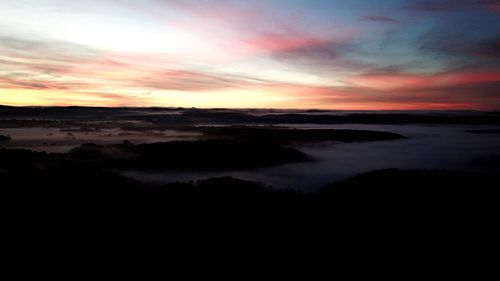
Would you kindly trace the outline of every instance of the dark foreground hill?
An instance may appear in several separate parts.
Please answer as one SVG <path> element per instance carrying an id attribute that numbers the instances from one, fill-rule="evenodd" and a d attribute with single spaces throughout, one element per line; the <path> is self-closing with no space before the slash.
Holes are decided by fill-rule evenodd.
<path id="1" fill-rule="evenodd" d="M 436 223 L 442 220 L 449 222 L 476 222 L 494 219 L 498 210 L 499 179 L 493 176 L 445 171 L 423 171 L 384 170 L 361 175 L 333 185 L 314 193 L 303 193 L 295 191 L 275 189 L 264 184 L 249 182 L 231 178 L 217 178 L 185 183 L 174 183 L 161 186 L 149 185 L 126 178 L 97 164 L 76 164 L 69 160 L 51 159 L 48 154 L 17 150 L 0 150 L 1 197 L 4 205 L 14 207 L 16 214 L 26 214 L 35 216 L 49 212 L 51 217 L 92 217 L 98 220 L 110 212 L 117 219 L 146 216 L 160 219 L 164 216 L 177 219 L 206 217 L 212 219 L 253 219 L 299 223 L 309 223 L 316 220 L 351 222 L 368 219 L 373 219 L 403 223 L 416 220 Z"/>
<path id="2" fill-rule="evenodd" d="M 3 213 L 4 241 L 14 248 L 13 253 L 24 253 L 21 249 L 35 250 L 42 254 L 54 252 L 61 249 L 75 253 L 88 253 L 94 259 L 102 258 L 96 253 L 109 248 L 116 256 L 139 249 L 158 250 L 163 255 L 175 248 L 178 253 L 186 253 L 187 249 L 202 251 L 208 247 L 208 253 L 222 253 L 230 250 L 230 257 L 245 255 L 248 251 L 257 254 L 279 245 L 281 254 L 307 249 L 313 253 L 323 252 L 322 256 L 336 254 L 346 258 L 370 251 L 374 257 L 391 252 L 398 257 L 429 253 L 438 249 L 455 258 L 472 250 L 477 255 L 477 249 L 488 249 L 496 239 L 496 228 L 500 181 L 497 177 L 456 172 L 384 170 L 361 175 L 312 193 L 303 193 L 291 190 L 278 190 L 264 184 L 225 177 L 155 186 L 135 181 L 96 165 L 79 165 L 53 160 L 47 162 L 47 154 L 24 151 L 4 151 L 0 152 L 0 197 Z"/>

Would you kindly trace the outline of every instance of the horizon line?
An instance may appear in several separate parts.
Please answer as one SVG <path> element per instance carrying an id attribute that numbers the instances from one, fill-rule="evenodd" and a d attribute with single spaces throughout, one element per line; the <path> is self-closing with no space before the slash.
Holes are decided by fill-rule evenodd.
<path id="1" fill-rule="evenodd" d="M 500 111 L 500 109 L 483 110 L 477 109 L 331 109 L 309 108 L 279 108 L 251 107 L 245 108 L 241 107 L 198 107 L 154 106 L 96 106 L 74 105 L 49 105 L 45 106 L 41 105 L 31 105 L 21 106 L 0 104 L 0 107 L 21 108 L 86 108 L 93 109 L 91 108 L 99 109 L 97 108 L 106 109 L 185 109 L 214 110 L 267 110 L 296 111 L 367 111 L 377 112 L 388 111 L 400 111 L 411 112 L 434 111 L 446 111 L 451 112 L 455 111 L 480 112 L 495 112 Z"/>

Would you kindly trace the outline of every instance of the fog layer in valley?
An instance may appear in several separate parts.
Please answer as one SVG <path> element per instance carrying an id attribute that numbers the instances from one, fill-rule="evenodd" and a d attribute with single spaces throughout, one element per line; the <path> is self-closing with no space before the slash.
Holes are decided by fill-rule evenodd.
<path id="1" fill-rule="evenodd" d="M 266 167 L 254 167 L 250 169 L 205 170 L 173 169 L 133 169 L 131 165 L 115 172 L 151 184 L 162 184 L 181 181 L 188 181 L 225 176 L 266 183 L 277 188 L 291 188 L 304 191 L 313 191 L 327 185 L 361 173 L 388 168 L 411 169 L 434 169 L 464 171 L 486 174 L 500 173 L 500 141 L 499 137 L 500 119 L 498 113 L 458 112 L 385 112 L 304 111 L 262 110 L 135 109 L 63 108 L 15 108 L 5 107 L 0 109 L 0 134 L 7 137 L 0 145 L 7 149 L 25 149 L 53 153 L 67 153 L 77 147 L 90 143 L 106 147 L 126 142 L 133 145 L 169 142 L 235 138 L 253 142 L 279 143 L 280 146 L 292 148 L 308 155 L 313 160 L 296 163 L 283 163 Z M 173 160 L 169 155 L 165 155 L 165 163 Z M 165 166 L 173 167 L 174 163 Z"/>
<path id="2" fill-rule="evenodd" d="M 330 183 L 343 180 L 351 176 L 370 171 L 390 168 L 411 169 L 435 169 L 464 171 L 493 174 L 500 173 L 500 136 L 491 134 L 473 134 L 464 132 L 471 126 L 449 125 L 432 126 L 426 125 L 308 125 L 286 125 L 294 128 L 349 129 L 357 129 L 394 132 L 404 135 L 408 139 L 385 141 L 348 143 L 332 142 L 324 142 L 294 146 L 300 150 L 314 157 L 317 161 L 308 163 L 288 164 L 276 167 L 250 171 L 234 172 L 217 172 L 195 173 L 185 172 L 165 173 L 128 171 L 126 175 L 139 179 L 159 183 L 192 180 L 224 175 L 267 183 L 277 187 L 292 188 L 307 191 L 316 190 Z M 491 128 L 491 126 L 475 126 L 474 128 Z"/>

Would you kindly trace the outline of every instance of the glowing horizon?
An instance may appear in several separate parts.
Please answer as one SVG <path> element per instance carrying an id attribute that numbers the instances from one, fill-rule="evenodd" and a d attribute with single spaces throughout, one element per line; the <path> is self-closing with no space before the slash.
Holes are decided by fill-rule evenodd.
<path id="1" fill-rule="evenodd" d="M 0 104 L 18 106 L 96 106 L 270 108 L 307 108 L 361 110 L 434 109 L 462 109 L 491 110 L 500 109 L 500 5 L 498 1 L 452 0 L 435 1 L 419 0 L 350 1 L 330 0 L 303 1 L 295 0 L 252 1 L 224 0 L 187 1 L 175 0 L 88 0 L 76 1 L 54 0 L 5 1 L 0 12 Z"/>

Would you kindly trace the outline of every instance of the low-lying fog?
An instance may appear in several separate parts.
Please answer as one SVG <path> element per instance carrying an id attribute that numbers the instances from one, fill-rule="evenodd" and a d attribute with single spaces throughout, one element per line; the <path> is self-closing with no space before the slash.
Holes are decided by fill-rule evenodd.
<path id="1" fill-rule="evenodd" d="M 374 170 L 389 168 L 412 169 L 441 169 L 490 173 L 500 173 L 500 134 L 477 134 L 464 132 L 470 129 L 499 129 L 492 126 L 438 125 L 289 125 L 281 126 L 305 129 L 360 129 L 392 132 L 401 134 L 409 138 L 401 140 L 348 143 L 337 143 L 327 142 L 294 146 L 298 149 L 314 157 L 317 161 L 310 163 L 291 164 L 248 171 L 208 172 L 149 172 L 127 171 L 122 173 L 133 178 L 152 183 L 162 183 L 195 180 L 219 176 L 232 176 L 238 178 L 262 182 L 280 188 L 291 188 L 310 191 L 357 174 Z M 115 144 L 127 140 L 137 144 L 181 140 L 192 140 L 200 137 L 202 133 L 170 130 L 162 131 L 127 131 L 117 128 L 104 129 L 97 131 L 87 131 L 74 128 L 1 128 L 0 134 L 11 136 L 12 140 L 7 147 L 12 148 L 23 148 L 51 152 L 65 152 L 84 143 Z"/>
<path id="2" fill-rule="evenodd" d="M 240 172 L 206 172 L 202 173 L 176 172 L 159 173 L 130 171 L 125 174 L 137 179 L 160 183 L 178 181 L 194 180 L 224 175 L 250 180 L 260 181 L 281 188 L 290 188 L 310 191 L 357 174 L 374 170 L 389 168 L 412 169 L 442 169 L 466 171 L 485 173 L 500 173 L 500 135 L 473 134 L 464 132 L 469 129 L 488 129 L 492 126 L 441 126 L 407 125 L 298 125 L 294 126 L 286 125 L 297 128 L 362 129 L 393 132 L 405 135 L 408 139 L 403 140 L 351 143 L 323 143 L 311 145 L 302 145 L 297 148 L 315 157 L 318 161 L 311 163 L 291 164 L 270 168 Z"/>
<path id="3" fill-rule="evenodd" d="M 158 131 L 154 130 L 148 131 L 129 131 L 118 128 L 109 128 L 92 131 L 93 130 L 83 130 L 80 128 L 42 128 L 0 128 L 0 135 L 7 135 L 12 138 L 12 142 L 4 145 L 9 148 L 17 148 L 56 153 L 66 153 L 76 147 L 86 143 L 93 143 L 103 145 L 107 145 L 120 143 L 126 140 L 136 144 L 147 143 L 163 142 L 181 140 L 191 140 L 197 138 L 203 134 L 196 132 L 183 132 L 172 130 L 166 130 Z"/>

